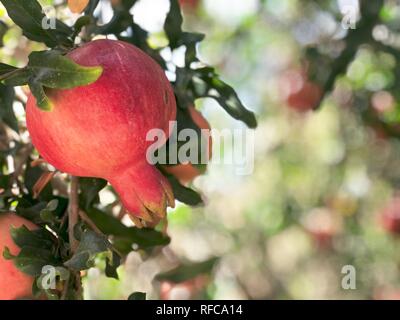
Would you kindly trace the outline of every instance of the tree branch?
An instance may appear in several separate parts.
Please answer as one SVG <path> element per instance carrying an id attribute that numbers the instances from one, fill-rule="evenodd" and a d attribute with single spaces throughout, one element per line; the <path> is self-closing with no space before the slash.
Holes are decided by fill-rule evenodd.
<path id="1" fill-rule="evenodd" d="M 69 195 L 68 219 L 69 223 L 69 236 L 71 251 L 73 253 L 75 252 L 79 244 L 74 235 L 74 228 L 77 223 L 78 223 L 79 215 L 78 191 L 79 186 L 78 181 L 78 177 L 72 176 L 71 177 L 71 181 Z"/>

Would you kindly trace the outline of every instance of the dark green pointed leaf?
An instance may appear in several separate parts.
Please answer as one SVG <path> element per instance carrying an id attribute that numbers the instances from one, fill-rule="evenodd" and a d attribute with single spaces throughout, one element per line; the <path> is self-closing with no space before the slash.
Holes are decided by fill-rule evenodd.
<path id="1" fill-rule="evenodd" d="M 92 16 L 94 12 L 100 1 L 101 0 L 90 0 L 89 4 L 86 8 L 85 11 L 85 15 L 90 16 Z"/>
<path id="2" fill-rule="evenodd" d="M 186 152 L 188 157 L 193 160 L 193 164 L 202 172 L 206 171 L 207 163 L 202 163 L 203 159 L 207 158 L 208 151 L 208 144 L 202 141 L 204 136 L 197 124 L 193 120 L 188 111 L 189 109 L 181 108 L 179 102 L 178 104 L 177 113 L 176 117 L 177 125 L 177 136 L 180 136 L 180 133 L 184 130 L 190 129 L 197 133 L 197 139 L 188 139 L 190 138 L 182 139 L 170 139 L 168 144 L 158 150 L 160 153 L 165 152 L 165 156 L 168 164 L 174 165 L 177 163 L 171 163 L 169 157 L 170 153 L 169 149 L 176 150 L 179 152 L 180 148 L 184 146 L 186 148 L 190 145 L 190 151 Z M 196 153 L 192 155 L 191 150 L 196 150 Z"/>
<path id="3" fill-rule="evenodd" d="M 249 128 L 254 128 L 258 125 L 254 113 L 245 108 L 233 88 L 221 80 L 215 72 L 213 68 L 207 67 L 195 70 L 196 77 L 193 81 L 194 90 L 197 98 L 206 97 L 214 98 L 232 117 L 245 123 Z"/>
<path id="4" fill-rule="evenodd" d="M 180 201 L 191 206 L 195 206 L 202 205 L 203 201 L 200 195 L 195 191 L 191 189 L 180 184 L 178 180 L 173 176 L 168 174 L 165 174 L 169 181 L 173 190 L 175 198 L 179 201 Z"/>
<path id="5" fill-rule="evenodd" d="M 42 221 L 51 224 L 55 224 L 57 221 L 57 215 L 56 211 L 58 207 L 58 203 L 59 203 L 58 199 L 54 199 L 49 202 L 48 203 L 44 209 L 40 211 L 40 217 Z"/>
<path id="6" fill-rule="evenodd" d="M 51 111 L 53 108 L 53 104 L 46 94 L 42 85 L 42 84 L 34 80 L 29 82 L 29 86 L 32 93 L 36 100 L 36 103 L 39 108 L 45 111 Z"/>
<path id="7" fill-rule="evenodd" d="M 16 69 L 11 72 L 1 75 L 0 78 L 5 85 L 14 86 L 22 86 L 28 84 L 33 75 L 31 71 L 32 70 L 30 70 L 26 68 L 22 68 L 20 69 Z"/>
<path id="8" fill-rule="evenodd" d="M 2 63 L 0 63 L 0 75 L 3 75 L 17 70 L 19 69 L 13 66 Z"/>
<path id="9" fill-rule="evenodd" d="M 32 73 L 30 69 L 24 68 L 20 69 L 5 65 L 1 66 L 3 67 L 5 72 L 2 74 L 0 74 L 0 81 L 2 81 L 5 85 L 9 86 L 13 86 L 13 87 L 26 85 L 32 77 Z M 8 67 L 9 72 L 6 72 Z M 14 69 L 10 69 L 10 67 L 12 68 Z"/>
<path id="10" fill-rule="evenodd" d="M 93 266 L 93 261 L 96 255 L 100 253 L 107 252 L 111 246 L 106 237 L 98 234 L 90 230 L 87 230 L 82 234 L 79 245 L 75 254 L 69 260 L 64 263 L 65 266 L 76 271 L 85 270 Z"/>
<path id="11" fill-rule="evenodd" d="M 2 253 L 3 258 L 7 260 L 11 260 L 15 258 L 16 257 L 12 255 L 9 248 L 8 247 L 4 247 L 4 249 Z"/>
<path id="12" fill-rule="evenodd" d="M 98 209 L 91 207 L 86 210 L 87 215 L 89 216 L 96 225 L 104 234 L 113 236 L 113 244 L 121 253 L 128 253 L 132 250 L 132 246 L 135 245 L 139 248 L 144 249 L 168 244 L 170 240 L 169 238 L 156 230 L 143 228 L 141 229 L 134 227 L 127 227 L 116 218 Z"/>
<path id="13" fill-rule="evenodd" d="M 46 17 L 38 1 L 34 0 L 0 0 L 6 9 L 9 17 L 22 29 L 25 36 L 34 41 L 44 42 L 48 47 L 54 47 L 61 43 L 69 43 L 66 33 L 71 31 L 67 26 L 59 21 L 56 21 L 56 28 L 54 29 L 43 27 L 45 25 Z"/>
<path id="14" fill-rule="evenodd" d="M 86 15 L 85 15 L 83 16 L 82 16 L 75 22 L 74 27 L 74 36 L 78 35 L 81 32 L 82 28 L 88 25 L 92 22 L 92 18 L 90 16 Z"/>
<path id="15" fill-rule="evenodd" d="M 107 24 L 98 27 L 96 31 L 96 33 L 103 34 L 118 34 L 124 31 L 131 25 L 133 21 L 133 17 L 130 13 L 129 10 L 127 10 L 121 7 L 117 8 L 115 8 L 113 17 L 111 19 Z"/>
<path id="16" fill-rule="evenodd" d="M 105 273 L 107 277 L 113 278 L 118 280 L 119 278 L 117 271 L 117 269 L 120 265 L 121 261 L 121 257 L 114 251 L 112 253 L 112 259 L 111 259 L 108 257 L 106 257 L 106 262 Z"/>
<path id="17" fill-rule="evenodd" d="M 27 229 L 24 225 L 19 228 L 11 228 L 10 233 L 13 240 L 19 247 L 29 246 L 41 248 L 46 249 L 50 249 L 53 245 L 53 240 L 50 233 L 46 230 L 42 229 L 32 230 Z"/>
<path id="18" fill-rule="evenodd" d="M 181 13 L 179 4 L 178 0 L 170 0 L 170 9 L 167 15 L 164 25 L 164 29 L 168 39 L 171 49 L 174 49 L 180 46 L 181 42 L 180 41 L 182 32 L 182 28 L 183 18 Z"/>
<path id="19" fill-rule="evenodd" d="M 9 86 L 5 86 L 1 84 L 0 85 L 0 116 L 1 120 L 5 123 L 12 129 L 17 132 L 18 132 L 18 122 L 14 113 L 13 107 L 13 103 L 15 95 L 14 88 Z"/>
<path id="20" fill-rule="evenodd" d="M 102 75 L 102 67 L 99 66 L 95 67 L 90 67 L 80 66 L 67 57 L 54 50 L 46 51 L 36 52 L 30 53 L 28 67 L 32 70 L 35 75 L 35 81 L 40 83 L 45 87 L 61 89 L 68 89 L 93 83 Z"/>
<path id="21" fill-rule="evenodd" d="M 57 209 L 58 205 L 58 200 L 56 199 L 51 200 L 48 204 L 47 203 L 46 209 L 50 211 L 55 211 Z"/>
<path id="22" fill-rule="evenodd" d="M 135 292 L 131 294 L 128 298 L 128 300 L 146 300 L 146 293 L 142 292 Z"/>
<path id="23" fill-rule="evenodd" d="M 182 35 L 181 39 L 182 43 L 186 46 L 185 61 L 185 65 L 190 68 L 190 64 L 193 62 L 199 61 L 197 58 L 197 51 L 196 49 L 197 43 L 202 41 L 205 37 L 205 35 L 200 33 L 195 33 L 183 32 Z"/>
<path id="24" fill-rule="evenodd" d="M 95 203 L 99 203 L 99 197 L 98 193 L 107 185 L 107 181 L 103 179 L 93 178 L 80 178 L 79 180 L 80 190 L 81 190 L 80 195 L 80 201 L 82 208 L 87 208 L 91 206 Z"/>
<path id="25" fill-rule="evenodd" d="M 18 200 L 18 204 L 16 210 L 17 214 L 31 221 L 36 224 L 41 225 L 49 222 L 54 223 L 58 222 L 60 218 L 64 215 L 68 205 L 68 199 L 64 198 L 60 196 L 57 196 L 47 204 L 46 201 L 43 201 L 32 204 L 32 200 L 28 194 Z M 47 190 L 44 190 L 44 196 L 48 191 L 51 197 L 51 187 L 46 185 Z M 55 210 L 50 210 L 47 208 L 53 209 L 55 204 L 57 201 L 57 206 Z"/>
<path id="26" fill-rule="evenodd" d="M 219 258 L 212 258 L 212 259 L 199 263 L 185 264 L 165 273 L 160 274 L 156 276 L 156 279 L 160 281 L 169 281 L 175 283 L 179 283 L 187 281 L 192 279 L 199 275 L 206 274 L 210 273 L 216 264 Z"/>
<path id="27" fill-rule="evenodd" d="M 25 203 L 24 199 L 21 199 L 18 203 L 18 205 L 16 209 L 17 214 L 37 224 L 38 223 L 42 222 L 42 219 L 40 218 L 40 214 L 42 210 L 46 208 L 46 202 L 40 202 L 33 205 L 32 204 L 27 202 Z"/>
<path id="28" fill-rule="evenodd" d="M 51 251 L 44 249 L 36 247 L 28 246 L 24 246 L 16 257 L 13 258 L 13 261 L 16 267 L 21 271 L 29 275 L 33 276 L 37 276 L 41 275 L 43 266 L 50 265 L 55 266 L 59 263 L 54 257 Z"/>

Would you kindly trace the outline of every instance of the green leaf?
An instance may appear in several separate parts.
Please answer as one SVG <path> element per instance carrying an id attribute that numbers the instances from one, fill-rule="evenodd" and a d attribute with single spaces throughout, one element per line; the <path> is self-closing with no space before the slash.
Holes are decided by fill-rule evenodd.
<path id="1" fill-rule="evenodd" d="M 34 0 L 0 0 L 6 9 L 9 17 L 22 29 L 25 36 L 34 41 L 44 42 L 48 47 L 54 47 L 62 43 L 71 43 L 66 35 L 70 30 L 67 26 L 59 21 L 56 21 L 56 29 L 46 28 L 43 27 L 43 21 L 45 21 L 46 17 L 38 1 Z"/>
<path id="2" fill-rule="evenodd" d="M 56 266 L 60 263 L 54 258 L 54 257 L 52 252 L 48 250 L 30 246 L 24 246 L 16 257 L 13 258 L 14 263 L 17 268 L 21 271 L 29 275 L 33 276 L 37 276 L 41 275 L 43 267 L 47 265 Z"/>
<path id="3" fill-rule="evenodd" d="M 104 234 L 113 236 L 113 244 L 121 253 L 128 253 L 132 250 L 132 246 L 135 245 L 142 249 L 145 249 L 161 245 L 167 245 L 171 239 L 156 230 L 143 228 L 141 229 L 134 227 L 127 227 L 116 218 L 98 209 L 91 207 L 86 210 L 87 215 L 88 215 L 100 230 Z"/>
<path id="4" fill-rule="evenodd" d="M 43 222 L 43 221 L 40 216 L 41 211 L 46 208 L 46 202 L 40 202 L 33 205 L 24 199 L 23 198 L 19 200 L 18 205 L 16 209 L 17 214 L 37 224 Z"/>
<path id="5" fill-rule="evenodd" d="M 58 200 L 56 199 L 51 200 L 48 204 L 47 203 L 46 209 L 50 211 L 55 211 L 57 209 L 58 205 Z"/>
<path id="6" fill-rule="evenodd" d="M 46 94 L 43 87 L 39 82 L 35 81 L 30 81 L 29 84 L 30 89 L 34 97 L 35 97 L 37 106 L 41 109 L 45 111 L 50 111 L 54 108 L 52 103 Z"/>
<path id="7" fill-rule="evenodd" d="M 187 281 L 192 279 L 200 275 L 210 273 L 218 261 L 218 258 L 213 258 L 206 261 L 199 263 L 185 264 L 178 267 L 165 273 L 160 274 L 156 276 L 156 279 L 160 281 L 169 281 L 175 283 L 179 283 Z"/>
<path id="8" fill-rule="evenodd" d="M 188 68 L 192 62 L 194 62 L 198 61 L 197 56 L 197 52 L 196 47 L 197 43 L 202 41 L 205 37 L 205 35 L 200 33 L 195 33 L 183 32 L 182 35 L 181 39 L 182 43 L 186 46 L 185 60 L 185 64 Z"/>
<path id="9" fill-rule="evenodd" d="M 94 12 L 100 1 L 101 0 L 90 0 L 89 4 L 86 8 L 85 11 L 85 15 L 90 16 L 92 16 Z"/>
<path id="10" fill-rule="evenodd" d="M 4 247 L 3 253 L 2 254 L 3 258 L 7 260 L 11 260 L 15 258 L 16 257 L 12 255 L 9 248 L 8 247 Z"/>
<path id="11" fill-rule="evenodd" d="M 133 20 L 133 16 L 130 14 L 129 10 L 127 10 L 123 8 L 115 8 L 114 14 L 110 21 L 106 24 L 98 27 L 96 31 L 96 33 L 103 34 L 118 34 L 126 30 L 131 24 Z"/>
<path id="12" fill-rule="evenodd" d="M 90 16 L 86 15 L 83 16 L 79 17 L 77 21 L 75 22 L 74 27 L 74 37 L 78 35 L 81 32 L 82 28 L 92 23 L 92 19 Z"/>
<path id="13" fill-rule="evenodd" d="M 18 122 L 14 113 L 13 106 L 14 99 L 15 97 L 15 93 L 13 88 L 9 86 L 5 86 L 1 84 L 0 85 L 0 116 L 1 120 L 5 123 L 12 129 L 17 132 L 19 131 L 18 126 Z"/>
<path id="14" fill-rule="evenodd" d="M 195 191 L 180 184 L 178 180 L 172 175 L 163 173 L 165 174 L 168 179 L 170 183 L 174 193 L 174 195 L 177 200 L 189 205 L 192 206 L 202 205 L 203 201 L 200 195 Z"/>
<path id="15" fill-rule="evenodd" d="M 93 260 L 97 254 L 105 252 L 109 250 L 111 246 L 107 238 L 94 232 L 90 230 L 85 230 L 82 235 L 80 241 L 79 245 L 76 252 L 72 257 L 72 258 L 65 262 L 64 265 L 76 271 L 85 270 L 93 266 Z"/>
<path id="16" fill-rule="evenodd" d="M 142 292 L 135 292 L 131 294 L 128 298 L 128 300 L 146 300 L 146 293 Z"/>
<path id="17" fill-rule="evenodd" d="M 59 200 L 57 199 L 51 199 L 53 200 L 49 201 L 45 208 L 40 211 L 40 217 L 42 221 L 47 223 L 54 224 L 57 222 L 57 209 L 59 206 Z"/>
<path id="18" fill-rule="evenodd" d="M 173 50 L 181 45 L 180 40 L 182 32 L 182 27 L 183 19 L 178 1 L 179 0 L 170 0 L 170 9 L 167 15 L 164 25 L 164 29 L 166 34 L 169 41 L 169 45 Z"/>
<path id="19" fill-rule="evenodd" d="M 70 89 L 78 86 L 82 86 L 90 84 L 96 81 L 101 75 L 103 70 L 101 66 L 91 67 L 80 66 L 67 57 L 54 50 L 49 51 L 32 52 L 29 57 L 28 67 L 32 70 L 35 75 L 35 81 L 39 82 L 45 87 L 61 89 Z"/>
<path id="20" fill-rule="evenodd" d="M 119 278 L 117 271 L 117 269 L 120 265 L 121 261 L 121 257 L 114 251 L 112 253 L 111 259 L 108 257 L 106 257 L 106 262 L 105 273 L 107 277 L 113 278 L 118 280 Z"/>
<path id="21" fill-rule="evenodd" d="M 206 67 L 195 70 L 196 77 L 193 81 L 194 90 L 197 98 L 206 97 L 214 98 L 233 118 L 243 121 L 248 127 L 253 128 L 257 127 L 257 121 L 253 112 L 247 110 L 240 100 L 234 89 L 220 79 L 213 69 L 214 68 Z"/>
<path id="22" fill-rule="evenodd" d="M 13 240 L 19 247 L 30 246 L 46 249 L 51 249 L 53 245 L 53 240 L 50 233 L 46 229 L 28 230 L 24 225 L 19 228 L 11 228 L 10 233 Z"/>
<path id="23" fill-rule="evenodd" d="M 25 68 L 17 69 L 17 68 L 11 72 L 1 75 L 0 78 L 5 85 L 14 86 L 22 86 L 28 84 L 33 75 L 30 69 Z"/>
<path id="24" fill-rule="evenodd" d="M 88 208 L 94 204 L 99 202 L 99 197 L 98 193 L 107 185 L 107 181 L 102 179 L 94 178 L 88 178 L 84 177 L 86 178 L 79 178 L 79 183 L 81 192 L 80 193 L 80 201 L 82 208 Z"/>
<path id="25" fill-rule="evenodd" d="M 170 143 L 166 144 L 165 148 L 159 149 L 159 152 L 163 152 L 165 150 L 166 154 L 167 164 L 175 165 L 177 163 L 170 163 L 169 152 L 170 148 L 175 149 L 179 151 L 182 146 L 186 147 L 190 146 L 190 150 L 186 153 L 190 158 L 194 160 L 193 163 L 198 167 L 203 169 L 200 171 L 205 171 L 207 163 L 201 163 L 207 158 L 208 154 L 208 143 L 204 143 L 203 139 L 204 135 L 198 125 L 194 122 L 187 109 L 180 107 L 179 102 L 178 104 L 177 113 L 176 117 L 177 125 L 177 136 L 180 136 L 181 131 L 185 130 L 190 129 L 196 132 L 197 139 L 180 139 L 178 142 L 177 139 L 170 139 Z M 191 153 L 192 150 L 196 150 L 196 154 Z"/>
<path id="26" fill-rule="evenodd" d="M 13 66 L 2 63 L 0 63 L 0 75 L 3 75 L 17 70 L 19 69 Z"/>

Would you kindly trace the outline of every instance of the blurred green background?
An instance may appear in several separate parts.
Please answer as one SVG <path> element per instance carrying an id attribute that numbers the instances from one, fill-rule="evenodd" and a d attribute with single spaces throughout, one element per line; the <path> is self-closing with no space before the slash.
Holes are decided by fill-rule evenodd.
<path id="1" fill-rule="evenodd" d="M 233 167 L 210 163 L 207 173 L 193 182 L 195 188 L 202 191 L 206 201 L 205 207 L 193 208 L 180 204 L 169 213 L 168 233 L 172 240 L 170 245 L 148 255 L 141 252 L 131 253 L 124 266 L 119 268 L 120 281 L 106 278 L 99 267 L 89 270 L 85 279 L 85 299 L 125 299 L 134 291 L 145 291 L 150 299 L 364 299 L 400 298 L 400 242 L 397 234 L 400 230 L 400 202 L 396 196 L 400 180 L 399 106 L 398 101 L 400 26 L 400 4 L 396 1 L 385 1 L 372 31 L 373 39 L 351 38 L 341 24 L 346 6 L 358 7 L 358 1 L 263 0 L 201 0 L 184 2 L 185 29 L 206 33 L 206 40 L 198 47 L 202 61 L 216 66 L 223 79 L 234 87 L 245 104 L 258 114 L 259 126 L 254 133 L 254 171 L 251 175 L 238 176 Z M 167 0 L 141 0 L 134 8 L 136 22 L 151 32 L 154 45 L 163 42 L 162 26 L 168 7 Z M 18 35 L 18 29 L 11 29 L 4 38 L 5 46 L 1 51 L 1 61 L 23 65 L 31 48 Z M 232 119 L 211 100 L 198 100 L 197 105 L 214 129 L 245 128 Z M 355 266 L 356 274 L 356 289 L 342 289 L 342 268 L 347 265 Z M 306 110 L 316 105 L 322 91 L 330 91 L 327 78 L 337 69 L 333 91 L 326 95 L 317 111 Z M 340 73 L 341 50 L 351 47 L 354 56 Z M 183 52 L 163 53 L 178 65 Z M 106 189 L 101 195 L 104 206 L 113 200 Z M 109 18 L 107 14 L 108 1 L 101 2 L 105 22 Z M 214 145 L 214 149 L 229 153 L 229 146 Z M 361 1 L 366 8 L 382 1 Z M 366 27 L 357 16 L 356 31 Z M 66 21 L 77 19 L 65 12 Z"/>

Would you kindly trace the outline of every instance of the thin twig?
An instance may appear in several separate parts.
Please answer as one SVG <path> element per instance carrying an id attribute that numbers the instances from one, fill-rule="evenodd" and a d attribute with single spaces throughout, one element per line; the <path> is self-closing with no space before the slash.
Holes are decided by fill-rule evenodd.
<path id="1" fill-rule="evenodd" d="M 69 201 L 68 216 L 69 224 L 68 222 L 69 228 L 69 236 L 71 251 L 73 253 L 75 252 L 79 244 L 74 235 L 74 228 L 77 223 L 78 223 L 79 215 L 78 191 L 79 186 L 78 183 L 78 177 L 72 176 L 71 179 L 70 189 L 69 196 Z"/>
<path id="2" fill-rule="evenodd" d="M 119 212 L 116 218 L 119 220 L 122 220 L 126 213 L 126 208 L 125 210 L 124 206 L 121 205 L 120 211 Z"/>
<path id="3" fill-rule="evenodd" d="M 45 173 L 44 171 L 38 180 L 37 180 L 32 189 L 33 193 L 33 198 L 36 199 L 43 190 L 52 179 L 56 172 L 52 171 L 54 172 L 45 171 Z"/>
<path id="4" fill-rule="evenodd" d="M 82 220 L 91 228 L 97 233 L 103 235 L 102 231 L 100 230 L 86 213 L 85 211 L 79 210 L 79 215 Z"/>
<path id="5" fill-rule="evenodd" d="M 20 68 L 18 68 L 16 69 L 1 75 L 0 77 L 0 81 L 2 81 L 19 72 L 20 72 L 25 69 L 27 68 L 25 67 L 25 68 L 18 69 Z"/>
<path id="6" fill-rule="evenodd" d="M 69 278 L 65 281 L 61 297 L 61 300 L 65 300 L 66 299 L 69 287 L 70 277 L 67 277 Z"/>
<path id="7" fill-rule="evenodd" d="M 20 174 L 22 173 L 24 165 L 25 165 L 31 154 L 33 150 L 33 145 L 29 143 L 23 149 L 21 155 L 21 159 L 14 171 L 12 178 L 13 183 L 17 181 Z"/>
<path id="8" fill-rule="evenodd" d="M 82 220 L 96 233 L 102 236 L 106 237 L 106 235 L 101 231 L 87 214 L 83 210 L 79 210 L 79 215 Z M 114 247 L 113 246 L 113 251 L 115 251 L 119 256 L 123 257 L 123 255 L 119 250 Z"/>

